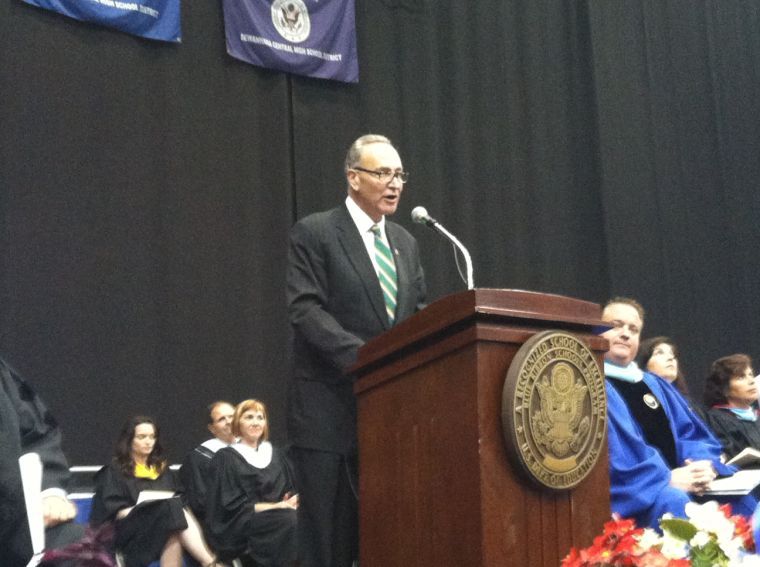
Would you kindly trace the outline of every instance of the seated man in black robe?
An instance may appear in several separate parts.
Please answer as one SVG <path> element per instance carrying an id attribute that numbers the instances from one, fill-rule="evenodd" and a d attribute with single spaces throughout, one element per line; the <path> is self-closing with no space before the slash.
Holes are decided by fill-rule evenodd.
<path id="1" fill-rule="evenodd" d="M 186 455 L 179 472 L 181 482 L 183 486 L 186 504 L 191 508 L 196 517 L 203 526 L 206 513 L 206 495 L 209 482 L 209 471 L 211 460 L 218 450 L 231 444 L 236 440 L 232 432 L 232 423 L 235 411 L 234 406 L 225 401 L 216 401 L 209 406 L 209 415 L 207 427 L 212 434 L 212 438 L 202 443 Z"/>
<path id="2" fill-rule="evenodd" d="M 39 454 L 43 467 L 42 490 L 46 548 L 50 549 L 62 546 L 80 539 L 84 530 L 70 521 L 76 516 L 76 508 L 68 499 L 64 488 L 69 478 L 68 464 L 61 448 L 61 434 L 56 422 L 42 401 L 27 383 L 4 361 L 0 359 L 0 561 L 4 567 L 24 567 L 31 558 L 33 553 L 18 461 L 21 455 L 34 452 Z"/>

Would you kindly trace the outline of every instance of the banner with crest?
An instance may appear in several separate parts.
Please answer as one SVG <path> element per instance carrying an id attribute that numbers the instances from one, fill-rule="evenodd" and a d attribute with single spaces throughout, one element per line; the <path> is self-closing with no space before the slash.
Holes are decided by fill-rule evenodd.
<path id="1" fill-rule="evenodd" d="M 28 4 L 53 11 L 78 20 L 99 24 L 134 35 L 155 40 L 177 42 L 181 40 L 180 19 L 180 0 L 22 0 Z"/>
<path id="2" fill-rule="evenodd" d="M 227 52 L 233 57 L 254 65 L 301 75 L 353 83 L 358 82 L 358 65 L 356 41 L 354 0 L 223 0 Z"/>

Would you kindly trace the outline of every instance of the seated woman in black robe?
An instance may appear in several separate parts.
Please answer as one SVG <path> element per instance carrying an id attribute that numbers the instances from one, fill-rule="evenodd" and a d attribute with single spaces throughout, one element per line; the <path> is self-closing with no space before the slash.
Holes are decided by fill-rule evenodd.
<path id="1" fill-rule="evenodd" d="M 708 423 L 720 441 L 729 460 L 749 446 L 760 451 L 760 422 L 756 408 L 758 397 L 758 391 L 750 357 L 744 354 L 735 354 L 718 359 L 712 363 L 710 373 L 705 383 L 704 402 L 708 409 L 707 416 Z"/>
<path id="2" fill-rule="evenodd" d="M 204 567 L 216 565 L 216 559 L 206 544 L 197 521 L 189 510 L 185 509 L 180 498 L 173 495 L 178 487 L 174 474 L 168 467 L 159 439 L 159 427 L 150 417 L 136 416 L 127 421 L 121 431 L 112 463 L 102 468 L 95 477 L 96 491 L 93 501 L 90 523 L 96 526 L 108 521 L 115 521 L 115 548 L 123 554 L 127 567 L 142 567 L 159 558 L 163 567 L 181 567 L 183 548 Z"/>
<path id="3" fill-rule="evenodd" d="M 296 518 L 298 503 L 288 463 L 283 453 L 268 442 L 268 422 L 265 405 L 257 400 L 246 400 L 237 405 L 233 423 L 233 433 L 240 438 L 239 442 L 218 451 L 211 461 L 210 474 L 212 481 L 207 494 L 207 525 L 210 541 L 221 556 L 230 558 L 246 554 L 259 566 L 291 565 L 296 557 Z"/>

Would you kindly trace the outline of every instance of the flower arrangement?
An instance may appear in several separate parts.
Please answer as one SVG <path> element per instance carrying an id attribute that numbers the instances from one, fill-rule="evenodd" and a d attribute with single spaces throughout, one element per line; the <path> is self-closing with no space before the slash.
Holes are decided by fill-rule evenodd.
<path id="1" fill-rule="evenodd" d="M 675 518 L 667 514 L 660 520 L 662 535 L 649 528 L 637 528 L 634 521 L 613 516 L 613 520 L 605 524 L 603 533 L 595 538 L 591 546 L 580 551 L 573 548 L 563 560 L 562 567 L 606 567 L 629 566 L 666 567 L 734 567 L 760 567 L 760 556 L 754 555 L 755 547 L 750 523 L 742 516 L 732 516 L 729 504 L 721 506 L 712 501 L 704 504 L 690 503 L 685 506 L 688 519 Z"/>

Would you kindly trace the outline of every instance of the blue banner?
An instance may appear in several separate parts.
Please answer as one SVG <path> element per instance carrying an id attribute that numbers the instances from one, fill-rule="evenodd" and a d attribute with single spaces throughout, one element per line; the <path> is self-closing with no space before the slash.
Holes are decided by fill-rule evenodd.
<path id="1" fill-rule="evenodd" d="M 356 41 L 354 0 L 223 0 L 227 51 L 233 57 L 254 65 L 301 75 L 353 83 L 358 82 L 358 63 Z"/>
<path id="2" fill-rule="evenodd" d="M 78 20 L 96 23 L 138 36 L 156 40 L 176 42 L 181 40 L 180 19 L 180 0 L 22 0 L 27 3 L 38 7 L 54 11 Z"/>

